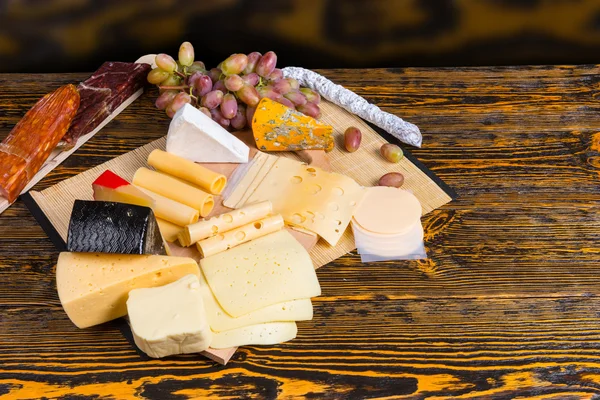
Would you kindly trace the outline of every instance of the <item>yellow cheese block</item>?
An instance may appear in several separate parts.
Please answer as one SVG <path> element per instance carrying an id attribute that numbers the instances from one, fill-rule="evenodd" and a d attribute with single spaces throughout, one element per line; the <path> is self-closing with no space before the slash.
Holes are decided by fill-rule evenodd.
<path id="1" fill-rule="evenodd" d="M 227 178 L 223 175 L 206 168 L 194 162 L 159 149 L 155 149 L 148 155 L 148 164 L 157 170 L 191 183 L 212 194 L 220 194 L 226 186 Z"/>
<path id="2" fill-rule="evenodd" d="M 200 275 L 200 271 L 197 263 L 193 259 L 185 257 L 175 257 L 152 255 L 134 255 L 91 253 L 76 253 L 62 252 L 59 256 L 56 269 L 56 278 L 58 295 L 64 310 L 75 325 L 80 328 L 84 328 L 100 324 L 123 316 L 127 314 L 126 303 L 129 291 L 133 289 L 154 287 L 169 284 L 188 274 Z"/>
<path id="3" fill-rule="evenodd" d="M 137 170 L 132 181 L 135 185 L 149 190 L 160 195 L 184 204 L 199 211 L 201 217 L 207 216 L 212 210 L 214 206 L 214 201 L 213 196 L 192 185 L 186 183 L 174 177 L 142 167 Z"/>
<path id="4" fill-rule="evenodd" d="M 334 148 L 333 127 L 322 123 L 313 118 L 267 98 L 263 98 L 257 106 L 252 123 L 252 129 L 258 150 L 266 151 L 295 151 L 312 149 L 330 151 Z"/>

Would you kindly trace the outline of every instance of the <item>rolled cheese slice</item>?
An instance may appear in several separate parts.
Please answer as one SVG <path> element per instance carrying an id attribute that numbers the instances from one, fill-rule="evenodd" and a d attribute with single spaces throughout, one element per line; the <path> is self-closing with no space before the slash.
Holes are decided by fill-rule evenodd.
<path id="1" fill-rule="evenodd" d="M 181 227 L 197 222 L 199 218 L 199 211 L 191 207 L 143 188 L 140 185 L 138 188 L 154 200 L 155 204 L 153 210 L 156 217 Z"/>
<path id="2" fill-rule="evenodd" d="M 207 220 L 203 220 L 185 227 L 187 238 L 189 245 L 212 236 L 219 234 L 263 218 L 273 212 L 271 201 L 263 201 L 213 217 Z"/>
<path id="3" fill-rule="evenodd" d="M 142 167 L 137 170 L 133 178 L 133 183 L 137 186 L 147 189 L 155 193 L 168 198 L 177 202 L 182 203 L 199 211 L 201 217 L 207 216 L 212 210 L 214 206 L 214 200 L 212 195 L 201 190 L 189 184 L 183 182 L 171 176 Z"/>
<path id="4" fill-rule="evenodd" d="M 156 218 L 160 231 L 164 240 L 168 242 L 173 242 L 177 240 L 177 236 L 182 229 L 183 231 L 183 227 L 179 226 L 168 221 L 160 218 Z"/>
<path id="5" fill-rule="evenodd" d="M 196 243 L 198 250 L 203 257 L 208 257 L 252 240 L 280 230 L 284 227 L 284 223 L 282 215 L 277 215 L 258 220 L 234 229 L 200 241 Z"/>
<path id="6" fill-rule="evenodd" d="M 148 157 L 148 164 L 159 171 L 173 176 L 198 186 L 202 189 L 212 194 L 220 194 L 226 186 L 227 178 L 223 175 L 206 168 L 192 161 L 164 151 L 159 149 L 154 149 Z"/>

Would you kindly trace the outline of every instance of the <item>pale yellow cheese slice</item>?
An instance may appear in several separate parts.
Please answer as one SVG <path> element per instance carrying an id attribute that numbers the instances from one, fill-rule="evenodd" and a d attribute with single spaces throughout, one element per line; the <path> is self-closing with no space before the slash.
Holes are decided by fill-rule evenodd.
<path id="1" fill-rule="evenodd" d="M 148 164 L 159 171 L 178 178 L 198 186 L 202 189 L 212 194 L 220 194 L 226 186 L 227 179 L 224 175 L 217 173 L 194 162 L 176 155 L 159 149 L 155 149 L 148 155 Z"/>
<path id="2" fill-rule="evenodd" d="M 166 197 L 139 186 L 135 186 L 153 199 L 155 203 L 153 209 L 155 216 L 162 219 L 170 222 L 176 225 L 183 226 L 197 222 L 199 218 L 199 211 L 191 207 Z"/>
<path id="3" fill-rule="evenodd" d="M 252 325 L 270 322 L 295 321 L 311 320 L 313 317 L 313 307 L 310 299 L 299 299 L 271 305 L 246 314 L 236 318 L 230 316 L 223 310 L 214 296 L 203 275 L 204 274 L 200 274 L 200 288 L 203 298 L 209 325 L 212 331 L 217 332 L 230 330 Z"/>
<path id="4" fill-rule="evenodd" d="M 231 230 L 208 238 L 197 242 L 197 249 L 204 258 L 218 253 L 250 241 L 277 231 L 283 229 L 284 225 L 283 219 L 280 214 L 261 219 Z"/>
<path id="5" fill-rule="evenodd" d="M 160 218 L 156 218 L 161 234 L 164 240 L 168 242 L 173 242 L 177 240 L 177 236 L 179 232 L 183 230 L 183 227 L 177 225 L 165 220 Z"/>
<path id="6" fill-rule="evenodd" d="M 214 295 L 223 309 L 231 316 L 238 317 L 253 311 L 275 304 L 291 300 L 304 299 L 320 295 L 321 289 L 310 256 L 301 244 L 286 230 L 281 230 L 201 260 L 200 264 L 205 277 Z"/>
<path id="7" fill-rule="evenodd" d="M 422 208 L 418 199 L 411 193 L 405 190 L 393 187 L 378 186 L 368 188 L 359 205 L 354 212 L 354 218 L 359 225 L 366 230 L 376 233 L 387 234 L 397 234 L 409 231 L 415 224 L 419 223 L 422 212 Z"/>
<path id="8" fill-rule="evenodd" d="M 258 324 L 221 332 L 214 332 L 211 344 L 211 348 L 219 349 L 249 345 L 270 345 L 282 343 L 294 339 L 297 334 L 297 327 L 295 322 L 272 322 L 270 323 Z"/>
<path id="9" fill-rule="evenodd" d="M 253 158 L 249 167 L 244 176 L 240 179 L 235 188 L 223 202 L 223 205 L 230 208 L 239 208 L 243 197 L 251 184 L 255 179 L 259 171 L 266 161 L 269 156 L 265 153 L 259 152 Z"/>
<path id="10" fill-rule="evenodd" d="M 185 257 L 174 257 L 154 255 L 135 255 L 92 253 L 76 253 L 62 252 L 59 256 L 56 269 L 56 281 L 59 298 L 65 311 L 73 323 L 80 328 L 84 328 L 106 322 L 127 315 L 126 304 L 129 292 L 133 289 L 160 286 L 173 282 L 182 277 L 189 274 L 199 275 L 200 271 L 197 263 L 193 259 Z"/>

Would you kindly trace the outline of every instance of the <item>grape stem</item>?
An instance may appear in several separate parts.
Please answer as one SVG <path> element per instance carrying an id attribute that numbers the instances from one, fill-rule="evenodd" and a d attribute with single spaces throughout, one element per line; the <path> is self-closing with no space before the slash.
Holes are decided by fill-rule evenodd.
<path id="1" fill-rule="evenodd" d="M 182 78 L 184 78 L 185 80 L 186 76 L 186 75 L 176 70 L 175 69 L 174 73 Z"/>

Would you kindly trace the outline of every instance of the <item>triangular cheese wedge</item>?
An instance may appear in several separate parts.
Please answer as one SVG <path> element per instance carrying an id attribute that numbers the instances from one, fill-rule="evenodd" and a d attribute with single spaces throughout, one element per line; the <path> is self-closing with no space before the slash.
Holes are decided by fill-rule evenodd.
<path id="1" fill-rule="evenodd" d="M 155 202 L 152 198 L 134 186 L 126 180 L 109 170 L 105 170 L 92 184 L 94 195 L 94 200 L 100 201 L 117 202 L 137 205 L 141 206 L 154 208 Z"/>
<path id="2" fill-rule="evenodd" d="M 166 148 L 167 152 L 174 154 L 192 161 L 206 163 L 248 163 L 249 147 L 195 107 L 187 104 L 177 111 L 170 124 L 168 132 Z"/>

